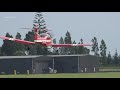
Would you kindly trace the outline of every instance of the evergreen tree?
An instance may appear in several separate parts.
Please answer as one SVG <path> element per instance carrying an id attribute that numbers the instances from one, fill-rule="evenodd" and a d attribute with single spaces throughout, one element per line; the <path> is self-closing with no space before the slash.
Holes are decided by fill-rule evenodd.
<path id="1" fill-rule="evenodd" d="M 47 55 L 49 52 L 47 48 L 45 47 L 47 46 L 43 46 L 39 44 L 37 44 L 37 55 Z"/>
<path id="2" fill-rule="evenodd" d="M 15 42 L 14 43 L 15 51 L 14 55 L 25 55 L 25 45 Z M 21 41 L 21 37 L 20 33 L 17 32 L 16 37 L 16 39 L 20 39 Z"/>
<path id="3" fill-rule="evenodd" d="M 39 29 L 39 34 L 42 33 L 46 33 L 47 31 L 47 29 L 45 21 L 41 12 L 37 12 L 35 16 L 34 23 L 33 25 L 35 26 L 38 25 Z"/>
<path id="4" fill-rule="evenodd" d="M 71 35 L 68 31 L 67 31 L 66 35 L 64 39 L 65 44 L 72 44 Z M 66 55 L 71 54 L 71 47 L 65 47 L 65 54 L 68 54 Z"/>
<path id="5" fill-rule="evenodd" d="M 106 51 L 107 48 L 104 40 L 102 38 L 100 48 L 100 55 L 101 61 L 100 61 L 102 65 L 106 65 L 107 64 Z"/>
<path id="6" fill-rule="evenodd" d="M 27 32 L 26 36 L 24 40 L 30 41 L 33 42 L 34 40 L 34 31 L 32 30 L 33 31 L 28 31 L 28 34 Z"/>
<path id="7" fill-rule="evenodd" d="M 25 45 L 25 50 L 30 52 L 28 53 L 31 55 L 36 55 L 37 53 L 37 45 Z M 29 31 L 26 35 L 25 39 L 23 39 L 29 41 L 34 42 L 34 31 L 32 30 L 33 31 Z"/>
<path id="8" fill-rule="evenodd" d="M 107 63 L 108 65 L 112 64 L 112 58 L 110 52 L 109 53 L 107 57 Z"/>
<path id="9" fill-rule="evenodd" d="M 76 48 L 78 48 L 78 54 L 84 54 L 84 48 L 85 47 L 81 46 Z M 83 39 L 81 38 L 79 43 L 77 44 L 83 44 Z"/>
<path id="10" fill-rule="evenodd" d="M 41 12 L 37 12 L 35 16 L 35 20 L 34 21 L 33 26 L 38 26 L 39 28 L 39 34 L 44 33 L 48 32 L 47 31 L 47 28 L 45 23 L 45 19 L 44 21 L 43 16 Z M 40 54 L 45 55 L 49 53 L 49 51 L 47 47 L 41 45 L 37 45 L 37 54 L 40 55 Z"/>
<path id="11" fill-rule="evenodd" d="M 77 47 L 77 49 L 78 51 L 77 50 L 78 54 L 89 54 L 90 50 L 83 46 L 79 46 L 81 47 Z M 81 38 L 79 43 L 77 44 L 83 44 L 83 39 Z"/>
<path id="12" fill-rule="evenodd" d="M 77 46 L 73 46 L 75 47 L 71 47 L 71 54 L 77 54 Z M 73 44 L 76 44 L 76 41 L 74 39 Z"/>
<path id="13" fill-rule="evenodd" d="M 89 49 L 85 47 L 84 48 L 84 53 L 82 54 L 89 54 L 90 53 L 90 49 Z"/>
<path id="14" fill-rule="evenodd" d="M 81 49 L 81 47 L 77 47 L 77 54 L 82 54 L 83 52 Z M 80 44 L 81 44 L 81 42 L 77 43 Z"/>
<path id="15" fill-rule="evenodd" d="M 59 54 L 64 55 L 65 53 L 65 48 L 63 47 L 59 47 Z M 62 36 L 59 41 L 59 44 L 64 44 L 64 40 Z"/>
<path id="16" fill-rule="evenodd" d="M 40 27 L 39 28 L 39 34 L 44 33 L 48 32 L 47 31 L 46 24 L 45 23 L 45 19 L 44 21 L 43 16 L 41 12 L 37 12 L 35 16 L 35 18 L 33 22 L 35 22 L 33 24 L 33 28 L 36 26 Z M 33 55 L 37 55 L 35 54 L 40 55 L 45 55 L 49 53 L 48 48 L 44 46 L 37 44 L 36 45 L 30 46 L 25 45 L 27 46 L 27 50 L 29 47 L 29 54 Z M 25 40 L 32 41 L 34 41 L 34 31 L 32 30 L 33 31 L 29 31 L 27 35 L 26 33 L 26 37 Z"/>
<path id="17" fill-rule="evenodd" d="M 59 53 L 56 47 L 53 47 L 53 53 L 54 55 L 58 55 Z M 56 44 L 56 39 L 53 39 L 53 43 Z"/>
<path id="18" fill-rule="evenodd" d="M 91 41 L 93 41 L 91 42 L 95 44 L 92 46 L 92 50 L 90 51 L 94 52 L 94 53 L 95 56 L 99 56 L 99 52 L 98 54 L 99 51 L 97 39 L 95 36 Z"/>
<path id="19" fill-rule="evenodd" d="M 1 53 L 6 56 L 10 56 L 14 55 L 15 51 L 14 42 L 12 41 L 7 40 L 3 40 L 3 44 L 1 49 Z M 11 35 L 8 33 L 6 33 L 6 37 L 14 38 L 11 36 L 13 35 Z"/>
<path id="20" fill-rule="evenodd" d="M 113 63 L 116 65 L 120 64 L 119 63 L 119 59 L 117 50 L 116 49 L 114 56 L 113 55 L 114 61 Z"/>
<path id="21" fill-rule="evenodd" d="M 120 65 L 120 54 L 118 57 L 118 65 Z"/>
<path id="22" fill-rule="evenodd" d="M 2 47 L 0 47 L 0 57 L 2 55 L 1 50 Z"/>

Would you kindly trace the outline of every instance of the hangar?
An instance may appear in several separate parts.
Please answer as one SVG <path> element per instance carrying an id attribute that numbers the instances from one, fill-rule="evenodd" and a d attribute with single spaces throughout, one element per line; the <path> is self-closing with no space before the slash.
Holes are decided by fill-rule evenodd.
<path id="1" fill-rule="evenodd" d="M 50 69 L 54 70 L 52 71 L 57 71 L 57 73 L 74 73 L 91 72 L 98 72 L 99 70 L 99 59 L 97 57 L 90 55 L 47 55 L 45 56 L 41 55 L 38 55 L 34 56 L 0 56 L 0 73 L 3 74 L 1 73 L 8 74 L 13 74 L 15 69 L 16 71 L 16 73 L 19 74 L 26 74 L 29 69 L 29 73 L 32 74 L 33 74 L 50 73 Z"/>

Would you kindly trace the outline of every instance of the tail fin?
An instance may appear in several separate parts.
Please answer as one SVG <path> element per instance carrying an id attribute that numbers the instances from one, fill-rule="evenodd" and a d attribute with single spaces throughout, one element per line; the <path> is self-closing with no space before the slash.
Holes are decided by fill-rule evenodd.
<path id="1" fill-rule="evenodd" d="M 38 38 L 38 28 L 34 28 L 34 40 L 37 40 Z"/>

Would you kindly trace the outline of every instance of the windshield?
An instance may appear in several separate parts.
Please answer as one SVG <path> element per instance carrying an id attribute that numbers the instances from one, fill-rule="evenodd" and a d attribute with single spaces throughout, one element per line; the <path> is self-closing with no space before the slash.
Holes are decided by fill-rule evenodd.
<path id="1" fill-rule="evenodd" d="M 50 38 L 50 35 L 46 33 L 42 33 L 41 35 L 40 33 L 40 37 L 45 37 Z"/>

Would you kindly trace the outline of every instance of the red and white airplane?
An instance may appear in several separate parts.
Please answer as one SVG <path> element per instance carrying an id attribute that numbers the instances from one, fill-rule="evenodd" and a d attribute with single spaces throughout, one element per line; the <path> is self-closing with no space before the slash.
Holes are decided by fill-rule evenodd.
<path id="1" fill-rule="evenodd" d="M 39 35 L 38 32 L 39 29 L 35 27 L 34 30 L 34 42 L 23 40 L 18 39 L 14 38 L 4 37 L 6 36 L 0 36 L 1 39 L 8 40 L 23 44 L 28 45 L 33 45 L 37 43 L 44 46 L 48 47 L 49 46 L 54 47 L 58 48 L 56 47 L 65 47 L 78 46 L 91 46 L 94 44 L 54 44 L 52 43 L 52 39 L 50 35 L 47 33 L 43 33 Z"/>

